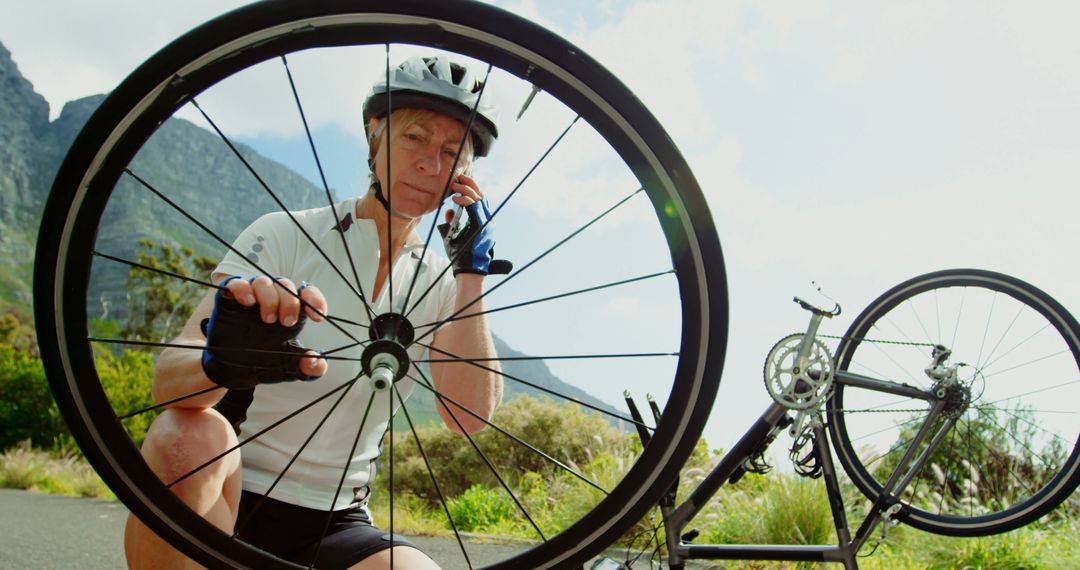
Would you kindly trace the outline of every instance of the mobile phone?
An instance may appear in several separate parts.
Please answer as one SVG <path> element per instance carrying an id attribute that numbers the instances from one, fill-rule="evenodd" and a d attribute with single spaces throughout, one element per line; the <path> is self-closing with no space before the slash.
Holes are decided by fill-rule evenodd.
<path id="1" fill-rule="evenodd" d="M 464 224 L 462 220 L 464 217 L 464 206 L 454 203 L 454 209 L 453 216 L 450 222 L 449 231 L 450 238 L 456 238 L 463 229 Z"/>

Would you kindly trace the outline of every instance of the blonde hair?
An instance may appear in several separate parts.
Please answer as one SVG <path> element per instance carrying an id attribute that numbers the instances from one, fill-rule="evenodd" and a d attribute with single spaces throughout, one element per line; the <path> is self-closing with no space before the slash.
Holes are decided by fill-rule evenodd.
<path id="1" fill-rule="evenodd" d="M 410 107 L 396 110 L 391 113 L 391 137 L 396 135 L 416 124 L 429 121 L 441 115 L 428 109 Z M 374 176 L 373 160 L 381 143 L 387 122 L 384 117 L 379 119 L 377 124 L 368 135 L 369 151 L 369 165 Z M 473 143 L 472 136 L 467 136 L 458 160 L 458 170 L 468 172 L 473 156 Z"/>

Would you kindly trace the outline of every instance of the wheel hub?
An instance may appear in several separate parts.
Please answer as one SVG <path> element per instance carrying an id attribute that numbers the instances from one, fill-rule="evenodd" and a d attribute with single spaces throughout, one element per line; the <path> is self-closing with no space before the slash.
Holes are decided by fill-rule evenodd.
<path id="1" fill-rule="evenodd" d="M 372 342 L 365 348 L 361 358 L 363 372 L 371 379 L 373 390 L 382 391 L 389 389 L 393 382 L 400 380 L 408 369 L 410 361 L 406 348 L 413 342 L 415 333 L 413 326 L 403 315 L 396 313 L 386 313 L 375 317 L 369 328 L 369 336 Z"/>

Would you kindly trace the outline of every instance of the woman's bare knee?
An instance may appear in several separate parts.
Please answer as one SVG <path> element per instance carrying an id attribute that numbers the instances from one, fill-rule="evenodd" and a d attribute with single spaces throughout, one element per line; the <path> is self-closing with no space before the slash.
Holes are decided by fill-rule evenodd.
<path id="1" fill-rule="evenodd" d="M 404 546 L 398 546 L 391 549 L 384 549 L 351 566 L 349 570 L 383 570 L 391 568 L 391 551 L 393 551 L 393 567 L 400 568 L 408 568 L 412 570 L 439 570 L 439 566 L 429 557 L 421 551 L 415 548 Z"/>
<path id="2" fill-rule="evenodd" d="M 149 466 L 172 491 L 196 511 L 205 514 L 221 499 L 231 477 L 238 476 L 240 465 L 239 450 L 225 453 L 236 446 L 236 437 L 228 421 L 215 410 L 168 409 L 154 420 L 143 443 L 142 452 Z"/>

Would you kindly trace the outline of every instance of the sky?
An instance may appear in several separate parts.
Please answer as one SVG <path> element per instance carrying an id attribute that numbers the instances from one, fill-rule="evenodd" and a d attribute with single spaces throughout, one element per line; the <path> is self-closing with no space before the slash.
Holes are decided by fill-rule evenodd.
<path id="1" fill-rule="evenodd" d="M 1077 260 L 1080 165 L 1080 37 L 1074 33 L 1080 6 L 1072 2 L 1014 3 L 958 2 L 770 2 L 692 0 L 508 1 L 493 3 L 565 36 L 616 74 L 659 120 L 687 160 L 708 201 L 724 251 L 731 308 L 730 338 L 720 391 L 706 435 L 712 448 L 728 447 L 770 401 L 762 383 L 762 361 L 775 340 L 806 327 L 806 314 L 789 301 L 794 294 L 829 303 L 814 292 L 811 281 L 844 306 L 845 314 L 823 325 L 823 332 L 838 335 L 869 301 L 900 281 L 925 272 L 958 266 L 1004 271 L 1038 285 L 1075 312 L 1080 305 L 1080 265 Z M 143 60 L 189 28 L 243 2 L 208 0 L 168 3 L 104 0 L 92 3 L 0 0 L 0 39 L 56 116 L 65 101 L 110 90 Z M 633 188 L 587 128 L 578 127 L 557 152 L 562 168 L 540 171 L 532 183 L 545 191 L 520 193 L 521 219 L 507 217 L 501 249 L 527 260 L 537 250 L 533 236 L 570 227 Z M 629 339 L 587 345 L 646 351 L 654 328 L 658 339 L 675 327 L 665 306 L 615 296 L 598 313 L 583 312 L 571 326 L 541 311 L 492 322 L 495 330 L 519 350 L 544 355 L 553 337 L 587 339 L 590 318 L 620 325 L 617 315 L 655 324 Z M 572 117 L 555 102 L 539 100 L 520 121 L 511 121 L 529 86 L 506 79 L 499 95 L 509 125 L 481 179 L 493 199 L 505 198 L 520 175 Z M 349 194 L 364 177 L 363 164 L 347 159 L 362 151 L 355 102 L 370 82 L 371 73 L 340 74 L 343 88 L 306 90 L 314 128 L 330 157 L 346 164 L 330 175 L 330 185 Z M 257 99 L 223 89 L 207 96 L 207 106 L 228 109 L 226 132 L 310 176 L 313 172 L 294 151 L 306 145 L 297 122 L 266 120 L 291 99 L 280 88 Z M 650 210 L 633 205 L 619 212 L 605 232 L 621 230 L 632 271 L 659 258 Z M 596 282 L 603 253 L 589 258 L 587 241 L 573 259 L 522 281 L 520 299 L 556 277 L 568 287 Z M 328 72 L 299 54 L 290 64 L 302 85 L 319 85 Z M 280 81 L 280 71 L 253 70 L 246 89 Z M 377 53 L 339 55 L 377 70 Z M 573 369 L 552 365 L 558 375 L 574 376 Z M 671 292 L 660 283 L 645 296 Z M 404 46 L 393 57 L 412 53 Z"/>

